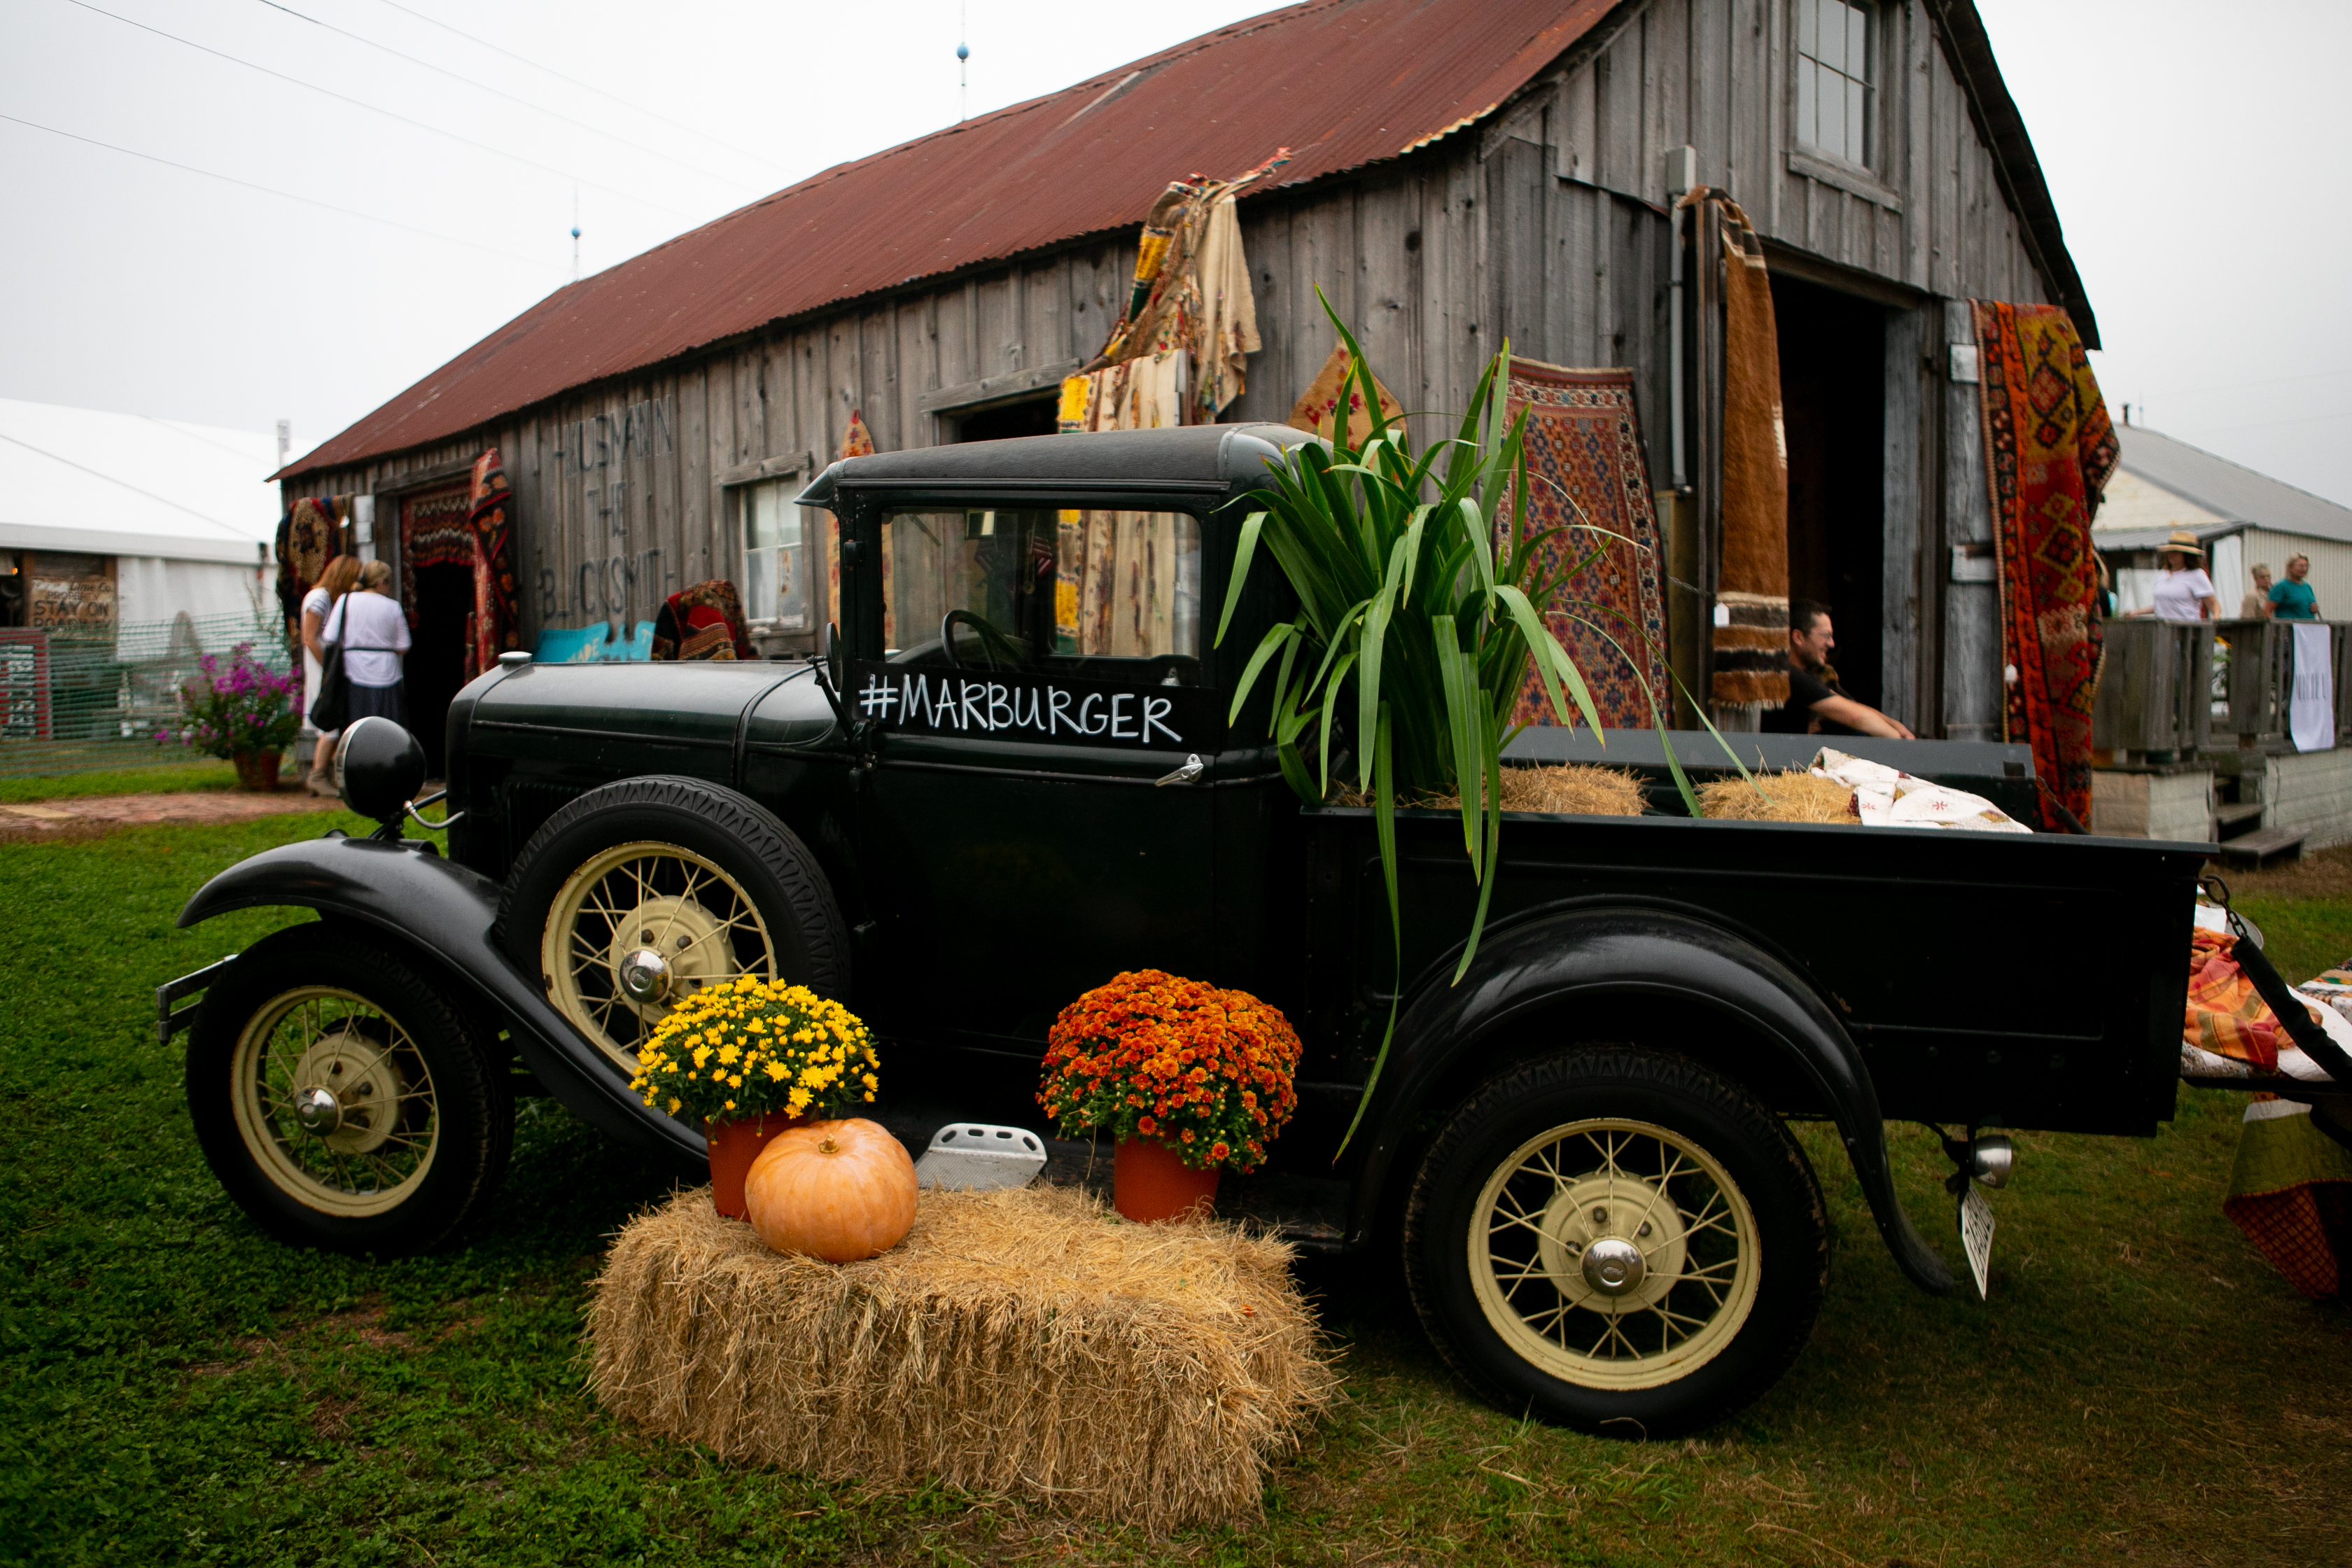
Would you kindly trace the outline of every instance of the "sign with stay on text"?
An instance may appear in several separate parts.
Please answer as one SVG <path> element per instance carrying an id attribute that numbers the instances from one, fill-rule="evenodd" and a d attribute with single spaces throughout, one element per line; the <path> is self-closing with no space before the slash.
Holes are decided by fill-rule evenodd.
<path id="1" fill-rule="evenodd" d="M 852 665 L 850 696 L 858 716 L 882 729 L 913 734 L 999 739 L 1010 742 L 1181 752 L 1214 750 L 1223 715 L 1213 694 L 1198 687 L 1131 686 L 1003 670 L 959 670 L 858 661 Z"/>

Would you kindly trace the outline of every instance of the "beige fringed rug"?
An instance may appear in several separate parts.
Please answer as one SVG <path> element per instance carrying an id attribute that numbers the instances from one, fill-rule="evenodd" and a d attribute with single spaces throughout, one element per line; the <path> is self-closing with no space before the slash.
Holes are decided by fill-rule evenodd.
<path id="1" fill-rule="evenodd" d="M 611 1412 L 730 1458 L 840 1479 L 913 1485 L 929 1478 L 1155 1531 L 1255 1516 L 1268 1461 L 1294 1446 L 1337 1385 L 1312 1318 L 1287 1275 L 1291 1247 L 1226 1224 L 1135 1226 L 1108 1214 L 1097 1200 L 1052 1187 L 976 1194 L 924 1189 L 908 1238 L 884 1257 L 843 1266 L 769 1251 L 748 1225 L 718 1216 L 707 1188 L 685 1193 L 625 1226 L 595 1285 L 588 1323 L 592 1391 Z"/>

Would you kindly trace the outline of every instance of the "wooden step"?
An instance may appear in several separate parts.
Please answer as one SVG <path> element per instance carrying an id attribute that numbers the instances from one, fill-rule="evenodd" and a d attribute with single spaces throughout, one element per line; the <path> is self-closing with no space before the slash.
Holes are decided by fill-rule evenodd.
<path id="1" fill-rule="evenodd" d="M 2281 858 L 2298 858 L 2306 833 L 2280 827 L 2270 827 L 2251 832 L 2222 841 L 2220 847 L 2221 858 L 2230 861 L 2260 866 L 2267 860 Z"/>
<path id="2" fill-rule="evenodd" d="M 2213 808 L 2213 837 L 2217 839 L 2227 840 L 2259 828 L 2263 809 L 2261 802 L 2242 804 L 2224 804 Z"/>

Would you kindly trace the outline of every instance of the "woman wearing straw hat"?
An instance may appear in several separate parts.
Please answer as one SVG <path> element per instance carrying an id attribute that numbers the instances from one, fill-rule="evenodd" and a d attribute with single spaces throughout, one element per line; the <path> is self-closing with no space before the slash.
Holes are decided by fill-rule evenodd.
<path id="1" fill-rule="evenodd" d="M 2136 616 L 2150 616 L 2168 621 L 2192 622 L 2218 618 L 2219 606 L 2212 584 L 2203 566 L 2204 552 L 2196 535 L 2186 529 L 2175 529 L 2168 537 L 2158 557 L 2161 569 L 2154 592 L 2152 609 L 2131 612 Z"/>

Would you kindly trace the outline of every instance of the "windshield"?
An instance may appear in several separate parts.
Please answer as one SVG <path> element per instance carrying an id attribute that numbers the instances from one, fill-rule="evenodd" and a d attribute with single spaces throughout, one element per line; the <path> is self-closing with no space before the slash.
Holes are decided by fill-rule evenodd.
<path id="1" fill-rule="evenodd" d="M 1200 681 L 1200 521 L 1189 513 L 1041 510 L 893 512 L 882 521 L 886 655 L 894 662 L 969 668 L 1048 669 L 1083 679 L 1195 685 Z"/>

